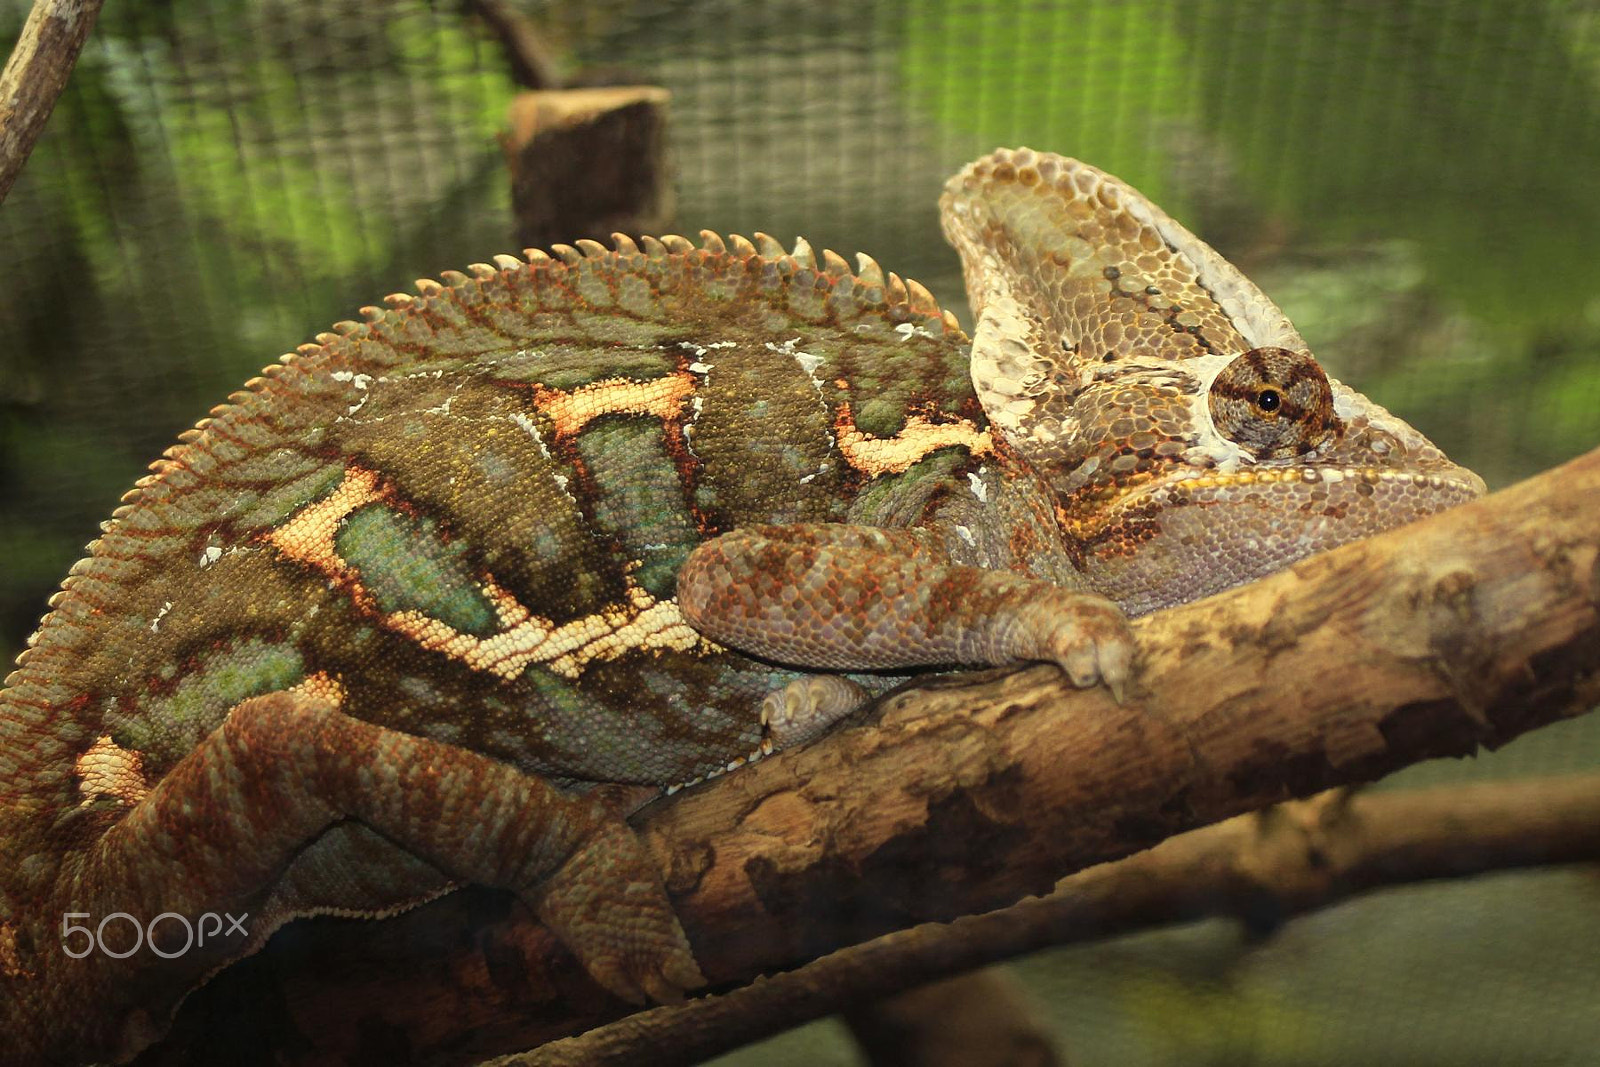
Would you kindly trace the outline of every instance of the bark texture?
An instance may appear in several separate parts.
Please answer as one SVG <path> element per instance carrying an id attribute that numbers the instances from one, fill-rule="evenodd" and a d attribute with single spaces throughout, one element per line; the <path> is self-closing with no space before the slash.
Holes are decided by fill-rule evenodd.
<path id="1" fill-rule="evenodd" d="M 0 204 L 4 201 L 39 137 L 74 67 L 79 53 L 99 12 L 102 0 L 36 0 L 7 64 L 0 74 Z"/>

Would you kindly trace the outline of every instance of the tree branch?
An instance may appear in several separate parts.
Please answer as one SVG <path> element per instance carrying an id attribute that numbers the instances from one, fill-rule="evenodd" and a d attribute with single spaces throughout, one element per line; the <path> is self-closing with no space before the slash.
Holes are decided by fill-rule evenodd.
<path id="1" fill-rule="evenodd" d="M 502 45 L 513 81 L 525 90 L 554 90 L 562 87 L 555 64 L 536 31 L 522 12 L 505 0 L 462 0 L 462 9 L 479 18 Z"/>
<path id="2" fill-rule="evenodd" d="M 1064 878 L 1051 894 L 990 913 L 899 931 L 717 997 L 647 1011 L 503 1061 L 503 1067 L 568 1067 L 638 1063 L 647 1051 L 656 1067 L 695 1063 L 773 1033 L 924 983 L 1054 945 L 1082 942 L 1209 917 L 1234 917 L 1255 925 L 1286 920 L 1376 889 L 1498 870 L 1600 860 L 1600 774 L 1362 795 L 1328 793 L 1182 834 L 1137 855 Z"/>
<path id="3" fill-rule="evenodd" d="M 0 73 L 0 204 L 4 201 L 39 137 L 72 71 L 101 6 L 101 0 L 36 0 L 4 71 Z"/>
<path id="4" fill-rule="evenodd" d="M 655 852 L 705 973 L 724 990 L 900 928 L 993 909 L 1048 890 L 1065 874 L 1134 853 L 1182 831 L 1336 786 L 1371 780 L 1414 761 L 1496 747 L 1537 726 L 1585 712 L 1600 699 L 1600 450 L 1490 498 L 1308 560 L 1258 583 L 1136 621 L 1141 678 L 1121 707 L 1103 689 L 1071 691 L 1050 667 L 949 676 L 887 699 L 875 726 L 846 730 L 645 808 L 635 820 Z M 305 928 L 265 972 L 281 1014 L 266 1031 L 286 1059 L 359 1058 L 374 1032 L 403 1043 L 416 1059 L 457 1062 L 582 1031 L 635 1010 L 602 995 L 520 906 L 490 916 L 480 896 L 444 900 L 396 921 Z"/>
<path id="5" fill-rule="evenodd" d="M 1063 1063 L 1048 1021 L 1041 1016 L 1023 983 L 1005 967 L 990 967 L 923 984 L 876 1000 L 836 1005 L 868 1067 L 1059 1067 Z M 846 948 L 834 957 L 854 951 Z M 590 1033 L 604 1033 L 609 1026 Z"/>

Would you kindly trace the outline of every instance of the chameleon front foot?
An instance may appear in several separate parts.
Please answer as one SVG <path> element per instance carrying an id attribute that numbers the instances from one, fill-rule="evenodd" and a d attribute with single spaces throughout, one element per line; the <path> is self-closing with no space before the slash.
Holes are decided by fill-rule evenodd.
<path id="1" fill-rule="evenodd" d="M 1075 686 L 1082 688 L 1104 683 L 1120 704 L 1132 671 L 1135 646 L 1127 618 L 1113 603 L 1099 596 L 1075 593 L 1053 587 L 1039 589 L 1016 605 L 995 612 L 979 632 L 982 647 L 973 658 L 988 662 L 1043 661 L 1055 663 Z"/>

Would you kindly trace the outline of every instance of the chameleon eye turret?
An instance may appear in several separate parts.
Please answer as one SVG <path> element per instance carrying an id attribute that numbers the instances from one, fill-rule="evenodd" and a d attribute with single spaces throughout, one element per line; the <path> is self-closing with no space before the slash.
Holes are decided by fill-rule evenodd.
<path id="1" fill-rule="evenodd" d="M 1325 374 L 1310 354 L 1270 347 L 1253 349 L 1237 357 L 1219 373 L 1209 389 L 1209 413 L 1219 433 L 1248 450 L 1258 460 L 1284 459 L 1305 455 L 1324 445 L 1337 430 L 1331 386 Z"/>

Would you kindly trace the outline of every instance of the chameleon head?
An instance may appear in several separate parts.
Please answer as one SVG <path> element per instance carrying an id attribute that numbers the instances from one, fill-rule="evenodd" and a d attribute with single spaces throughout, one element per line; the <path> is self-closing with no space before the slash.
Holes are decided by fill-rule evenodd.
<path id="1" fill-rule="evenodd" d="M 1485 485 L 1477 475 L 1456 464 L 1415 429 L 1360 394 L 1328 378 L 1310 354 L 1267 346 L 1232 356 L 1205 356 L 1083 396 L 1074 408 L 1093 408 L 1099 391 L 1113 416 L 1109 421 L 1084 410 L 1085 422 L 1104 431 L 1083 441 L 1088 447 L 1065 450 L 1070 462 L 1055 469 L 1060 515 L 1079 552 L 1084 575 L 1094 587 L 1134 614 L 1193 600 L 1281 569 L 1305 556 L 1392 528 L 1481 495 Z"/>
<path id="2" fill-rule="evenodd" d="M 1055 489 L 1059 519 L 1087 583 L 1134 615 L 1201 597 L 1275 571 L 1307 555 L 1391 528 L 1482 494 L 1485 486 L 1406 423 L 1325 375 L 1286 316 L 1238 270 L 1134 189 L 1091 166 L 1049 153 L 1001 149 L 971 164 L 950 180 L 940 203 L 945 234 L 960 254 L 976 318 L 971 362 L 974 387 L 992 423 Z"/>

